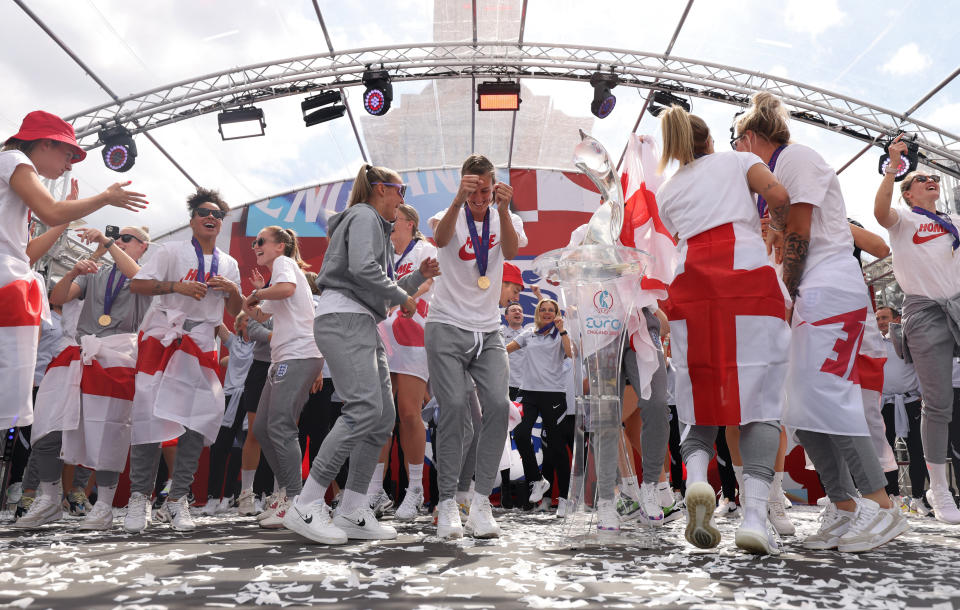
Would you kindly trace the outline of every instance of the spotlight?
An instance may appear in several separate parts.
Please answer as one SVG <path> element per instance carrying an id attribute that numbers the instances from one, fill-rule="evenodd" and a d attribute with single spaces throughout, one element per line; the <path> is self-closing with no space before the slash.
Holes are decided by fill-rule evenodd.
<path id="1" fill-rule="evenodd" d="M 332 90 L 323 92 L 305 99 L 301 103 L 301 107 L 304 121 L 306 126 L 311 126 L 338 118 L 342 117 L 346 112 L 346 108 L 343 104 L 342 92 L 338 90 Z"/>
<path id="2" fill-rule="evenodd" d="M 103 143 L 102 156 L 105 165 L 108 169 L 118 172 L 125 172 L 133 167 L 137 154 L 137 148 L 128 130 L 121 125 L 103 130 L 99 133 L 99 139 Z"/>
<path id="3" fill-rule="evenodd" d="M 481 82 L 477 87 L 477 102 L 479 111 L 517 111 L 522 100 L 520 96 L 520 84 L 516 82 L 502 82 Z"/>
<path id="4" fill-rule="evenodd" d="M 895 182 L 902 181 L 908 173 L 915 171 L 918 165 L 919 157 L 919 146 L 916 141 L 916 135 L 904 138 L 907 143 L 907 147 L 906 158 L 901 157 L 900 166 L 895 175 Z M 892 140 L 884 144 L 884 154 L 879 158 L 878 171 L 882 176 L 890 163 L 889 148 Z"/>
<path id="5" fill-rule="evenodd" d="M 363 73 L 362 81 L 366 88 L 363 96 L 364 108 L 370 115 L 379 116 L 387 113 L 390 109 L 393 95 L 392 85 L 390 81 L 389 73 L 385 70 L 368 70 Z"/>
<path id="6" fill-rule="evenodd" d="M 590 83 L 594 89 L 594 96 L 591 106 L 591 113 L 601 119 L 607 117 L 614 109 L 616 102 L 616 97 L 611 93 L 611 89 L 617 86 L 618 82 L 618 78 L 614 73 L 606 74 L 595 72 L 590 79 Z"/>
<path id="7" fill-rule="evenodd" d="M 223 141 L 252 137 L 263 136 L 265 132 L 265 123 L 262 109 L 251 106 L 226 110 L 218 114 L 218 129 Z"/>
<path id="8" fill-rule="evenodd" d="M 659 90 L 654 90 L 652 101 L 667 107 L 675 105 L 682 107 L 685 111 L 690 112 L 691 107 L 689 102 L 668 92 Z M 655 116 L 659 115 L 659 111 L 654 115 Z M 652 109 L 650 114 L 653 114 Z"/>

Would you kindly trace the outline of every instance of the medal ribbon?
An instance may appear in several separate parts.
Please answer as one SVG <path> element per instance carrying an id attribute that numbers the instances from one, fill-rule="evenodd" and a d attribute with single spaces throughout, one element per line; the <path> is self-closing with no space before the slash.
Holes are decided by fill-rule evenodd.
<path id="1" fill-rule="evenodd" d="M 560 333 L 554 322 L 549 322 L 551 323 L 545 325 L 541 328 L 536 331 L 536 334 L 540 335 L 544 335 L 548 334 L 552 329 L 552 337 L 555 338 Z"/>
<path id="2" fill-rule="evenodd" d="M 404 259 L 412 250 L 416 245 L 419 240 L 415 238 L 410 241 L 401 256 L 397 259 L 392 267 L 390 266 L 387 267 L 387 272 L 390 279 L 394 279 L 401 263 Z"/>
<path id="3" fill-rule="evenodd" d="M 910 209 L 915 213 L 922 215 L 934 221 L 953 236 L 952 248 L 955 252 L 960 246 L 960 232 L 949 218 L 929 211 L 918 206 L 914 206 Z"/>
<path id="4" fill-rule="evenodd" d="M 475 225 L 475 222 L 468 208 L 465 205 L 464 210 L 467 225 L 476 258 L 476 263 L 480 276 L 486 276 L 488 264 L 489 251 L 490 219 L 490 211 L 488 207 L 483 220 L 482 233 L 482 239 L 478 236 Z"/>
<path id="5" fill-rule="evenodd" d="M 763 197 L 758 194 L 757 201 L 757 207 L 760 218 L 764 218 L 768 214 L 767 203 Z M 780 154 L 786 147 L 786 145 L 781 145 L 774 151 L 768 164 L 770 171 L 773 172 Z"/>
<path id="6" fill-rule="evenodd" d="M 210 277 L 217 275 L 218 271 L 219 258 L 217 249 L 215 246 L 212 255 L 211 267 L 209 276 L 205 275 L 205 264 L 203 252 L 198 240 L 194 237 L 191 240 L 198 258 L 198 281 L 205 283 Z"/>
<path id="7" fill-rule="evenodd" d="M 105 292 L 103 314 L 109 316 L 114 302 L 119 294 L 127 278 L 121 274 L 119 281 L 114 290 L 113 286 L 117 270 L 116 264 L 114 264 L 108 277 Z"/>

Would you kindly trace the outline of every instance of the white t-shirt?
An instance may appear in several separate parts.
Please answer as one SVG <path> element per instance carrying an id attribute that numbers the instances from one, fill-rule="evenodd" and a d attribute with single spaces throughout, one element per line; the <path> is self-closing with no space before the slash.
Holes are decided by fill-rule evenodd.
<path id="1" fill-rule="evenodd" d="M 567 383 L 564 366 L 565 353 L 563 349 L 562 338 L 559 333 L 554 337 L 552 331 L 541 335 L 536 334 L 535 328 L 531 326 L 512 339 L 526 352 L 523 370 L 524 374 L 518 386 L 523 390 L 561 392 L 565 392 Z"/>
<path id="2" fill-rule="evenodd" d="M 502 251 L 499 212 L 491 207 L 489 211 L 490 221 L 489 231 L 490 245 L 486 274 L 491 284 L 485 291 L 476 284 L 480 276 L 466 219 L 463 210 L 458 211 L 454 234 L 447 246 L 438 249 L 438 257 L 441 273 L 435 280 L 433 288 L 434 295 L 426 322 L 442 322 L 468 331 L 485 332 L 497 331 L 500 325 L 499 300 L 501 289 L 504 257 Z M 511 213 L 510 218 L 519 240 L 519 247 L 524 247 L 528 242 L 520 217 Z M 446 213 L 446 208 L 429 219 L 430 227 L 434 229 Z M 474 221 L 478 237 L 482 238 L 483 222 Z"/>
<path id="3" fill-rule="evenodd" d="M 35 167 L 28 157 L 21 151 L 0 151 L 0 259 L 5 256 L 9 256 L 29 264 L 26 249 L 28 238 L 28 208 L 19 196 L 15 193 L 10 185 L 11 178 L 15 170 L 21 165 L 26 165 L 36 171 Z"/>
<path id="4" fill-rule="evenodd" d="M 760 221 L 756 206 L 747 181 L 747 171 L 756 164 L 765 164 L 756 154 L 730 151 L 706 155 L 682 167 L 658 189 L 657 198 L 661 218 L 670 233 L 677 234 L 684 240 L 710 229 L 729 223 L 738 224 L 760 234 Z"/>
<path id="5" fill-rule="evenodd" d="M 899 205 L 896 210 L 898 221 L 888 229 L 893 260 L 894 275 L 904 293 L 938 299 L 945 299 L 960 293 L 960 256 L 955 256 L 952 248 L 953 236 L 932 219 Z M 950 213 L 949 218 L 955 225 L 960 226 L 960 216 Z"/>
<path id="6" fill-rule="evenodd" d="M 294 294 L 287 298 L 275 300 L 265 300 L 260 304 L 263 311 L 272 315 L 274 322 L 274 327 L 271 339 L 271 359 L 274 363 L 288 360 L 314 358 L 320 358 L 321 354 L 316 344 L 313 332 L 314 306 L 311 289 L 305 276 L 295 261 L 287 256 L 279 256 L 273 261 L 270 281 L 272 286 L 282 283 L 290 283 L 296 286 Z"/>
<path id="7" fill-rule="evenodd" d="M 223 387 L 225 395 L 230 395 L 243 390 L 246 378 L 253 361 L 254 342 L 245 340 L 234 334 L 230 334 L 224 344 L 229 351 L 229 358 L 227 368 L 225 373 Z"/>
<path id="8" fill-rule="evenodd" d="M 777 179 L 788 190 L 791 204 L 806 203 L 814 206 L 811 219 L 809 250 L 804 269 L 805 278 L 818 266 L 826 261 L 835 261 L 841 257 L 849 258 L 855 247 L 849 227 L 846 210 L 838 178 L 834 169 L 814 150 L 801 144 L 790 144 L 781 153 L 777 161 L 774 172 Z"/>
<path id="9" fill-rule="evenodd" d="M 891 340 L 887 337 L 883 337 L 883 342 L 886 348 L 887 356 L 883 371 L 883 384 L 882 393 L 885 398 L 897 394 L 905 394 L 910 393 L 915 395 L 919 393 L 919 385 L 914 366 L 905 362 L 897 355 Z"/>
<path id="10" fill-rule="evenodd" d="M 437 248 L 431 243 L 425 239 L 419 239 L 412 249 L 406 256 L 401 259 L 402 252 L 396 254 L 394 280 L 398 281 L 407 275 L 418 270 L 423 260 L 437 257 Z M 432 288 L 421 296 L 419 300 L 425 300 L 428 304 L 432 297 L 433 292 Z"/>
<path id="11" fill-rule="evenodd" d="M 526 355 L 526 350 L 520 349 L 508 355 L 509 365 L 509 386 L 520 388 L 524 375 L 524 363 Z M 522 326 L 518 329 L 514 329 L 508 325 L 502 325 L 500 329 L 505 345 L 508 344 L 525 330 Z"/>
<path id="12" fill-rule="evenodd" d="M 161 281 L 200 281 L 197 276 L 199 271 L 196 251 L 190 240 L 155 244 L 151 246 L 149 259 L 140 269 L 134 278 L 135 280 L 150 279 Z M 198 301 L 190 297 L 174 293 L 154 297 L 153 306 L 167 312 L 184 312 L 186 319 L 196 322 L 206 322 L 216 325 L 222 323 L 225 301 L 228 296 L 225 292 L 210 288 L 202 300 Z M 237 263 L 235 259 L 218 248 L 218 274 L 239 286 L 241 281 Z M 211 273 L 212 255 L 204 255 L 204 269 L 208 280 Z"/>

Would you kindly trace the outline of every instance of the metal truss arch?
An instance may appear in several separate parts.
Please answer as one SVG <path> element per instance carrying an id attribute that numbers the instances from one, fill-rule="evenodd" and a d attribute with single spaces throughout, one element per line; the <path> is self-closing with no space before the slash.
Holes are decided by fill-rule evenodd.
<path id="1" fill-rule="evenodd" d="M 361 76 L 368 66 L 384 66 L 395 82 L 452 78 L 536 78 L 587 82 L 599 64 L 603 70 L 613 69 L 620 79 L 620 85 L 645 89 L 658 88 L 689 96 L 746 106 L 751 94 L 763 90 L 779 95 L 794 118 L 872 144 L 902 131 L 916 136 L 926 164 L 960 179 L 960 137 L 898 112 L 820 88 L 758 72 L 686 58 L 627 50 L 544 43 L 509 44 L 499 41 L 431 43 L 346 50 L 256 64 L 186 80 L 128 96 L 66 118 L 74 124 L 80 142 L 86 149 L 99 146 L 98 133 L 104 127 L 121 123 L 134 134 L 230 107 L 328 88 L 362 87 Z"/>

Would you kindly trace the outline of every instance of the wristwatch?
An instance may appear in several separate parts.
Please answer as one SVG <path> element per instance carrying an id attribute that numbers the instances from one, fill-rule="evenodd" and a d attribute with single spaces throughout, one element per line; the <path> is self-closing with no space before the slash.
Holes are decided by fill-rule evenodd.
<path id="1" fill-rule="evenodd" d="M 568 332 L 564 330 L 558 334 L 561 336 L 567 336 Z"/>
<path id="2" fill-rule="evenodd" d="M 109 250 L 110 247 L 115 244 L 116 240 L 115 238 L 111 238 L 106 244 L 102 244 L 105 250 Z"/>

